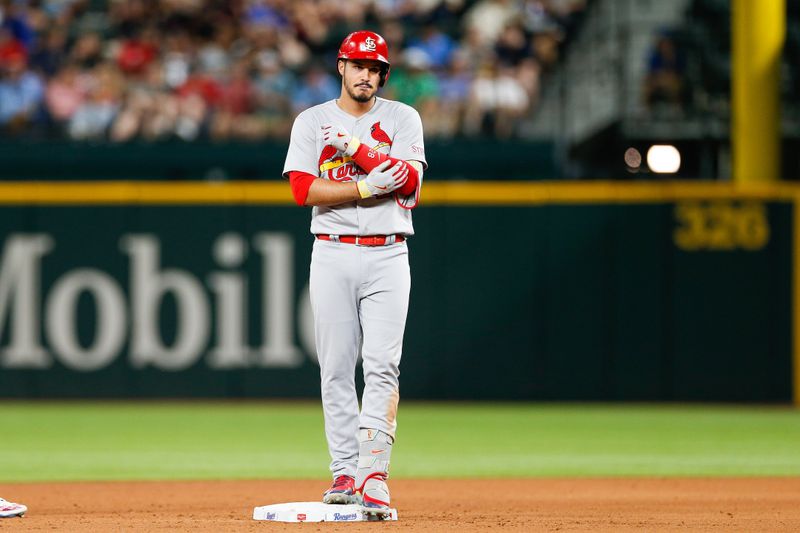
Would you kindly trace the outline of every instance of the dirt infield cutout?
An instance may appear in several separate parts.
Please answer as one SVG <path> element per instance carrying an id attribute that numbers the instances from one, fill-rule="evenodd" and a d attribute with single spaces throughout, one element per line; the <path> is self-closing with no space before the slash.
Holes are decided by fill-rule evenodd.
<path id="1" fill-rule="evenodd" d="M 252 520 L 253 507 L 272 503 L 313 500 L 326 488 L 326 481 L 250 481 L 23 483 L 0 483 L 0 496 L 29 505 L 27 517 L 0 520 L 0 531 L 69 531 L 73 532 L 124 531 L 151 532 L 160 531 L 215 532 L 238 531 L 373 531 L 380 528 L 418 532 L 456 531 L 463 533 L 492 530 L 513 531 L 743 531 L 800 531 L 800 477 L 772 478 L 723 478 L 691 479 L 683 478 L 563 479 L 420 480 L 404 479 L 391 480 L 392 503 L 399 511 L 400 521 L 388 523 L 314 524 L 279 524 Z"/>

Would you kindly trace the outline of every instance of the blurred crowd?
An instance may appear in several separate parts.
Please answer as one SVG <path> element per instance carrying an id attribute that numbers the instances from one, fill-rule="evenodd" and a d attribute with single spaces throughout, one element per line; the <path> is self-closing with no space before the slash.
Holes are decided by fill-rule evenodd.
<path id="1" fill-rule="evenodd" d="M 727 0 L 687 0 L 682 19 L 655 32 L 648 54 L 642 92 L 645 111 L 658 120 L 677 119 L 693 116 L 709 116 L 730 117 L 732 66 L 731 2 Z M 800 0 L 786 1 L 786 34 L 780 61 L 780 88 L 784 106 L 783 115 L 795 114 L 800 97 Z"/>
<path id="2" fill-rule="evenodd" d="M 542 76 L 552 69 L 586 6 L 584 0 L 231 0 L 0 0 L 0 131 L 2 135 L 113 141 L 177 139 L 252 140 L 287 137 L 294 116 L 304 108 L 338 97 L 341 83 L 336 72 L 336 53 L 343 38 L 356 29 L 371 29 L 383 35 L 390 46 L 391 76 L 381 95 L 413 105 L 423 117 L 427 137 L 492 136 L 507 138 L 517 135 L 520 120 L 535 110 Z"/>

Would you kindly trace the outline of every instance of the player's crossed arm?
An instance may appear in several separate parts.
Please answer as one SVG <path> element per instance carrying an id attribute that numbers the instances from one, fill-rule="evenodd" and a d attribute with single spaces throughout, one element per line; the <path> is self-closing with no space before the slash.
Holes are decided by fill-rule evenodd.
<path id="1" fill-rule="evenodd" d="M 336 182 L 323 179 L 302 171 L 290 171 L 288 175 L 293 195 L 297 204 L 301 206 L 331 206 L 354 201 L 360 198 L 356 182 Z"/>
<path id="2" fill-rule="evenodd" d="M 334 205 L 391 193 L 403 185 L 408 179 L 408 168 L 400 162 L 393 164 L 388 160 L 373 169 L 364 180 L 357 182 L 336 182 L 314 177 L 310 174 L 298 171 L 289 172 L 289 177 L 295 199 L 299 205 L 325 206 Z"/>
<path id="3" fill-rule="evenodd" d="M 413 195 L 419 182 L 419 173 L 422 169 L 422 165 L 415 161 L 406 161 L 391 157 L 376 151 L 361 143 L 357 137 L 349 133 L 346 129 L 339 125 L 330 123 L 322 125 L 323 142 L 332 146 L 346 155 L 352 157 L 356 164 L 367 173 L 371 173 L 375 168 L 387 161 L 391 161 L 393 167 L 399 163 L 402 168 L 405 179 L 391 190 L 396 190 L 403 196 Z"/>
<path id="4" fill-rule="evenodd" d="M 415 194 L 422 165 L 414 160 L 409 162 L 387 156 L 369 148 L 339 125 L 327 124 L 322 126 L 324 142 L 351 157 L 359 167 L 368 173 L 366 178 L 358 182 L 335 182 L 319 178 L 304 172 L 294 171 L 288 174 L 297 205 L 324 206 L 336 205 L 362 199 L 389 194 L 396 191 L 405 196 Z"/>

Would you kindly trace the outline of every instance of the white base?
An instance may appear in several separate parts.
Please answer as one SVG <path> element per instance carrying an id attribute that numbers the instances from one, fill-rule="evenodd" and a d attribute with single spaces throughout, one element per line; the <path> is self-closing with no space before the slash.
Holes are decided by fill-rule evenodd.
<path id="1" fill-rule="evenodd" d="M 398 517 L 396 509 L 391 509 L 389 515 L 384 518 L 378 518 L 372 515 L 365 513 L 360 505 L 344 505 L 326 504 L 319 502 L 296 502 L 270 505 L 254 508 L 253 519 L 278 522 L 358 522 L 382 520 L 388 520 L 397 521 Z"/>

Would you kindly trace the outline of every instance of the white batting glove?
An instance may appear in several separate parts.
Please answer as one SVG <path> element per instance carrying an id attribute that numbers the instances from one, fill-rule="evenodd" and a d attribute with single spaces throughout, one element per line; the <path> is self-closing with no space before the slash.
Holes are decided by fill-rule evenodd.
<path id="1" fill-rule="evenodd" d="M 362 199 L 390 193 L 404 185 L 408 179 L 409 167 L 403 161 L 399 161 L 391 167 L 391 160 L 386 160 L 371 171 L 366 178 L 357 183 L 358 190 Z"/>
<path id="2" fill-rule="evenodd" d="M 361 142 L 356 137 L 351 135 L 345 128 L 340 125 L 331 123 L 322 125 L 323 142 L 350 156 L 354 155 Z"/>

